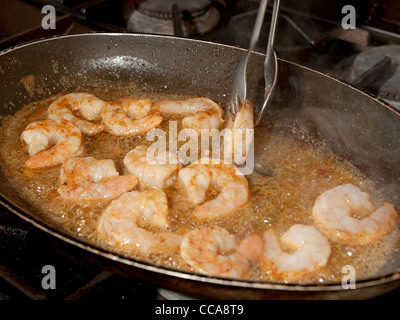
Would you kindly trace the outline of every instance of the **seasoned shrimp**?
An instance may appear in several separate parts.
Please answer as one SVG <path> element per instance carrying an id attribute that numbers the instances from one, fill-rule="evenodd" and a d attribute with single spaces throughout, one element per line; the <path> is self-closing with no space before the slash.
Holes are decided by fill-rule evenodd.
<path id="1" fill-rule="evenodd" d="M 391 232 L 395 226 L 398 218 L 398 215 L 393 205 L 389 203 L 384 203 L 381 207 L 374 211 L 374 206 L 371 201 L 368 193 L 362 191 L 357 187 L 351 184 L 346 184 L 338 186 L 326 191 L 319 196 L 316 201 L 313 208 L 313 215 L 318 227 L 325 235 L 331 239 L 345 244 L 362 245 L 375 242 Z M 358 218 L 353 215 L 357 214 Z"/>
<path id="2" fill-rule="evenodd" d="M 90 122 L 91 121 L 97 121 L 101 120 L 101 112 L 107 103 L 93 95 L 88 93 L 72 93 L 63 96 L 52 103 L 49 107 L 47 111 L 49 118 L 55 120 L 64 119 L 70 121 L 78 127 L 84 134 L 93 135 L 99 133 L 104 129 L 104 125 Z M 87 120 L 81 119 L 75 115 L 77 114 Z"/>
<path id="3" fill-rule="evenodd" d="M 184 100 L 174 100 L 154 102 L 154 107 L 163 114 L 174 115 L 187 115 L 182 119 L 182 124 L 184 128 L 192 129 L 199 133 L 201 129 L 218 129 L 224 121 L 223 120 L 223 111 L 221 106 L 208 98 L 200 97 L 202 98 L 191 98 Z"/>
<path id="4" fill-rule="evenodd" d="M 140 145 L 126 154 L 124 160 L 124 164 L 130 173 L 138 177 L 142 188 L 145 188 L 149 186 L 161 189 L 168 187 L 176 180 L 178 172 L 182 165 L 173 159 L 174 155 L 170 152 L 165 153 L 165 162 L 157 163 L 157 158 L 153 158 L 151 154 L 148 154 L 149 147 L 145 145 Z"/>
<path id="5" fill-rule="evenodd" d="M 250 235 L 245 238 L 238 244 L 234 234 L 230 234 L 226 229 L 216 226 L 202 227 L 204 226 L 195 229 L 186 234 L 183 239 L 180 248 L 181 258 L 195 270 L 205 274 L 218 276 L 240 278 L 246 277 L 250 271 L 251 265 L 257 263 L 262 252 L 263 244 L 262 238 L 255 234 Z"/>
<path id="6" fill-rule="evenodd" d="M 215 198 L 195 208 L 193 213 L 196 218 L 205 220 L 216 219 L 227 215 L 241 208 L 248 202 L 249 196 L 249 191 L 247 179 L 239 173 L 235 165 L 232 164 L 220 163 L 201 164 L 207 159 L 201 159 L 199 163 L 194 163 L 180 170 L 178 174 L 178 180 L 186 192 L 190 201 L 194 204 L 198 204 L 204 201 L 207 190 L 213 185 L 220 189 L 219 195 Z"/>
<path id="7" fill-rule="evenodd" d="M 138 182 L 137 176 L 129 175 L 119 175 L 113 160 L 109 159 L 96 159 L 92 157 L 78 157 L 67 160 L 63 164 L 60 173 L 60 186 L 57 191 L 63 198 L 71 200 L 98 200 L 115 198 L 125 192 L 132 190 Z"/>
<path id="8" fill-rule="evenodd" d="M 231 130 L 229 134 L 224 136 L 224 142 L 223 146 L 224 152 L 224 157 L 225 161 L 229 162 L 238 163 L 243 163 L 247 156 L 251 146 L 253 139 L 254 135 L 252 131 L 254 129 L 253 112 L 253 107 L 251 102 L 247 100 L 246 104 L 240 106 L 239 111 L 235 115 L 230 117 L 227 125 L 226 129 Z"/>
<path id="9" fill-rule="evenodd" d="M 64 161 L 79 154 L 82 150 L 82 138 L 80 129 L 75 126 L 70 122 L 66 120 L 60 120 L 56 121 L 47 119 L 30 123 L 22 133 L 21 136 L 21 140 L 27 145 L 30 158 L 26 161 L 25 166 L 29 169 L 37 169 L 54 166 L 60 164 Z"/>
<path id="10" fill-rule="evenodd" d="M 145 99 L 122 99 L 115 101 L 109 102 L 102 112 L 102 117 L 107 128 L 111 133 L 119 136 L 136 135 L 142 134 L 160 125 L 164 118 L 157 112 L 153 110 L 153 105 L 152 101 Z"/>
<path id="11" fill-rule="evenodd" d="M 150 189 L 142 191 L 133 191 L 125 193 L 115 200 L 106 208 L 101 217 L 98 225 L 97 230 L 103 237 L 110 238 L 112 242 L 128 247 L 134 251 L 138 251 L 144 254 L 153 253 L 161 253 L 171 249 L 178 249 L 182 240 L 182 236 L 166 231 L 155 232 L 146 230 L 142 225 L 147 225 L 154 228 L 161 229 L 167 228 L 169 223 L 167 198 L 163 190 L 157 189 Z"/>
<path id="12" fill-rule="evenodd" d="M 297 224 L 290 227 L 290 229 L 281 236 L 280 242 L 295 252 L 292 253 L 286 252 L 281 249 L 276 232 L 272 229 L 265 231 L 263 236 L 264 242 L 264 249 L 261 259 L 262 267 L 276 279 L 290 281 L 303 281 L 307 276 L 326 265 L 331 253 L 331 248 L 329 242 L 315 227 Z"/>

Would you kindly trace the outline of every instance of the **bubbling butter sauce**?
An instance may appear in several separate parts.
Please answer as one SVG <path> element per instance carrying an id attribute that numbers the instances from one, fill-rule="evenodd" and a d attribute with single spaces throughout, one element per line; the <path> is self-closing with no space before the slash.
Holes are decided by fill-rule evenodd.
<path id="1" fill-rule="evenodd" d="M 371 182 L 349 163 L 338 158 L 323 146 L 317 146 L 275 126 L 273 130 L 255 129 L 255 138 L 263 134 L 263 144 L 256 146 L 255 154 L 254 172 L 246 177 L 249 183 L 251 198 L 247 206 L 231 215 L 211 222 L 198 221 L 191 215 L 194 207 L 188 200 L 178 182 L 165 189 L 168 200 L 170 223 L 170 231 L 183 235 L 199 225 L 215 225 L 223 227 L 232 233 L 241 234 L 244 229 L 253 230 L 261 235 L 267 228 L 274 227 L 281 235 L 295 224 L 314 225 L 312 210 L 316 197 L 329 188 L 351 182 L 370 194 L 376 207 L 384 201 L 376 190 Z M 27 105 L 15 114 L 4 118 L 0 130 L 0 162 L 6 176 L 20 196 L 29 201 L 37 209 L 40 220 L 48 222 L 62 232 L 79 240 L 123 256 L 178 270 L 193 271 L 180 257 L 179 250 L 156 255 L 145 256 L 127 249 L 122 245 L 112 246 L 98 236 L 96 232 L 97 224 L 102 213 L 110 201 L 93 201 L 71 202 L 62 199 L 58 193 L 60 166 L 28 172 L 23 166 L 29 155 L 20 140 L 21 133 L 30 122 L 47 118 L 46 110 L 53 101 L 61 96 L 60 94 Z M 349 265 L 355 267 L 357 279 L 361 279 L 372 275 L 383 266 L 393 250 L 397 250 L 398 229 L 374 245 L 358 246 L 346 246 L 330 241 L 332 253 L 326 266 L 302 281 L 309 283 L 319 283 L 340 282 L 343 276 L 342 268 Z M 113 159 L 120 173 L 124 174 L 123 157 L 137 145 L 154 143 L 146 140 L 146 135 L 130 137 L 118 137 L 106 132 L 92 136 L 83 136 L 84 152 L 81 156 L 90 156 L 102 159 Z M 105 100 L 114 100 L 120 98 L 145 98 L 153 100 L 176 99 L 185 97 L 169 94 L 119 90 L 93 89 L 90 92 Z M 264 281 L 275 280 L 272 274 L 258 266 L 254 266 L 249 276 L 249 280 Z M 168 131 L 168 120 L 179 120 L 178 118 L 166 117 L 159 128 Z M 209 190 L 206 201 L 218 195 L 217 190 Z"/>

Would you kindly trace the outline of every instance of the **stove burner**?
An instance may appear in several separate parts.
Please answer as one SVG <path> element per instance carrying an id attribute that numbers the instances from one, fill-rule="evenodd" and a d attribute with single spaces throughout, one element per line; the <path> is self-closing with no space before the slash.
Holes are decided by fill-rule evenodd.
<path id="1" fill-rule="evenodd" d="M 173 6 L 176 5 L 179 9 L 183 32 L 185 36 L 203 34 L 211 30 L 217 26 L 220 20 L 220 13 L 218 9 L 212 5 L 212 0 L 146 0 L 138 5 L 137 9 L 132 12 L 128 19 L 127 26 L 128 31 L 147 33 L 174 35 L 174 23 Z"/>
<path id="2" fill-rule="evenodd" d="M 379 62 L 386 57 L 390 58 L 392 62 L 390 71 L 389 69 L 385 77 L 379 80 L 379 87 L 377 90 L 376 94 L 384 100 L 398 108 L 400 108 L 400 89 L 399 85 L 400 79 L 400 71 L 399 67 L 400 63 L 400 45 L 386 45 L 372 48 L 361 53 L 356 57 L 353 63 L 350 74 L 350 82 L 352 82 Z"/>
<path id="3" fill-rule="evenodd" d="M 199 0 L 195 1 L 185 0 L 148 0 L 139 5 L 138 11 L 145 15 L 159 19 L 170 20 L 173 18 L 172 13 L 172 5 L 175 4 L 179 7 L 182 13 L 182 18 L 195 18 L 200 16 L 204 14 L 211 5 L 211 0 Z"/>

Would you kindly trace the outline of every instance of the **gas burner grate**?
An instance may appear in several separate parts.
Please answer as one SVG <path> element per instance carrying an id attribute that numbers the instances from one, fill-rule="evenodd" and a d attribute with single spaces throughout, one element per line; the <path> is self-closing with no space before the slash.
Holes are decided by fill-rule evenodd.
<path id="1" fill-rule="evenodd" d="M 52 239 L 45 235 L 11 214 L 2 212 L 0 216 L 0 257 L 0 300 L 10 300 L 14 299 L 23 300 L 92 300 L 96 299 L 123 300 L 144 299 L 155 300 L 158 295 L 156 288 L 139 280 L 129 279 L 107 271 L 87 261 L 80 259 L 76 248 L 72 248 Z M 42 287 L 42 280 L 47 274 L 41 270 L 47 265 L 53 266 L 55 270 L 55 289 L 47 289 Z"/>

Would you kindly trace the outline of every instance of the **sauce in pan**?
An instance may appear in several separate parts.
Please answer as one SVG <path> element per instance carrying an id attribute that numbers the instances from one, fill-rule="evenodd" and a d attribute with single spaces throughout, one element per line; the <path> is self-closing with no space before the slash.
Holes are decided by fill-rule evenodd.
<path id="1" fill-rule="evenodd" d="M 372 183 L 350 164 L 337 158 L 334 154 L 322 147 L 318 147 L 278 128 L 267 130 L 257 128 L 255 132 L 255 140 L 262 133 L 264 143 L 256 146 L 255 169 L 253 173 L 247 176 L 251 195 L 248 205 L 233 214 L 215 221 L 202 222 L 193 217 L 192 212 L 195 206 L 189 202 L 181 187 L 177 182 L 165 189 L 168 200 L 170 222 L 169 231 L 182 235 L 200 225 L 214 225 L 223 227 L 231 233 L 240 235 L 244 229 L 253 230 L 260 235 L 267 229 L 273 227 L 282 234 L 295 224 L 315 225 L 312 215 L 312 208 L 316 199 L 323 191 L 342 184 L 351 183 L 370 193 L 373 203 L 377 206 L 383 203 L 384 199 L 375 191 Z M 100 215 L 111 201 L 91 201 L 71 202 L 62 199 L 58 193 L 60 166 L 33 171 L 25 170 L 24 163 L 29 158 L 25 146 L 21 143 L 20 136 L 22 132 L 30 122 L 47 118 L 46 109 L 60 94 L 28 105 L 12 116 L 6 117 L 0 130 L 0 148 L 1 164 L 8 178 L 18 192 L 38 209 L 42 219 L 49 221 L 61 231 L 78 239 L 124 256 L 179 270 L 194 271 L 180 258 L 179 250 L 146 256 L 126 249 L 123 245 L 111 246 L 97 235 L 96 230 Z M 324 283 L 341 280 L 344 275 L 341 269 L 345 266 L 354 266 L 358 280 L 371 275 L 382 267 L 392 251 L 396 249 L 398 234 L 397 230 L 373 245 L 355 246 L 340 244 L 330 240 L 331 252 L 327 265 L 314 274 L 300 280 L 311 283 Z M 153 143 L 145 140 L 146 135 L 130 137 L 117 137 L 105 131 L 93 136 L 83 136 L 84 152 L 81 156 L 90 156 L 101 159 L 113 159 L 120 174 L 124 173 L 123 159 L 127 153 L 138 145 Z M 146 98 L 154 100 L 183 98 L 172 95 L 153 93 L 114 91 L 95 89 L 92 93 L 105 100 L 112 100 L 123 97 Z M 278 280 L 269 272 L 256 265 L 251 270 L 249 280 Z M 168 119 L 179 120 L 179 118 L 166 117 L 159 128 L 168 131 Z M 207 200 L 217 196 L 217 190 L 210 190 L 207 194 Z"/>

